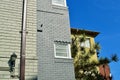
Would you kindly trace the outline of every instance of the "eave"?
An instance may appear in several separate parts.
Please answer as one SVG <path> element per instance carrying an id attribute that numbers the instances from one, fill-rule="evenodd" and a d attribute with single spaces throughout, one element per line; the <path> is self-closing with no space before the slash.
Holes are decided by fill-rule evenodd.
<path id="1" fill-rule="evenodd" d="M 92 31 L 88 30 L 80 29 L 71 28 L 71 34 L 83 34 L 84 33 L 88 36 L 96 37 L 99 33 L 100 32 Z"/>

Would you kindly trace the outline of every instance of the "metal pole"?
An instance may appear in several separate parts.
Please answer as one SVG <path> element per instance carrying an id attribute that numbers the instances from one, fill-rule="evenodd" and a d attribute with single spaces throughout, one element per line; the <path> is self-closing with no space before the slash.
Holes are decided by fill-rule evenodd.
<path id="1" fill-rule="evenodd" d="M 27 8 L 27 0 L 23 0 L 22 14 L 22 27 L 21 31 L 22 29 L 21 34 L 21 44 L 20 57 L 20 80 L 25 80 L 25 56 L 26 42 L 26 22 Z"/>

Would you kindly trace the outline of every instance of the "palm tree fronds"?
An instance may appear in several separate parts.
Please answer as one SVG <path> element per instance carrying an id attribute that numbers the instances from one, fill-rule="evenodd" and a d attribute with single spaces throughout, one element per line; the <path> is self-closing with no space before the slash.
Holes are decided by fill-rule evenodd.
<path id="1" fill-rule="evenodd" d="M 111 61 L 115 61 L 115 62 L 119 61 L 119 59 L 117 55 L 115 54 L 114 53 L 111 57 Z"/>
<path id="2" fill-rule="evenodd" d="M 100 66 L 102 64 L 106 64 L 110 63 L 110 59 L 106 58 L 100 58 L 99 61 Z"/>

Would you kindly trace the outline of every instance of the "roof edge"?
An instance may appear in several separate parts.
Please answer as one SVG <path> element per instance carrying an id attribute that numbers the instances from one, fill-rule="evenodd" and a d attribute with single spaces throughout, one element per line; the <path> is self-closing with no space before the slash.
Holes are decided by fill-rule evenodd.
<path id="1" fill-rule="evenodd" d="M 95 37 L 99 34 L 101 33 L 99 32 L 88 30 L 83 29 L 71 28 L 71 33 L 74 34 L 72 33 L 77 34 L 81 34 L 85 33 L 87 35 Z"/>

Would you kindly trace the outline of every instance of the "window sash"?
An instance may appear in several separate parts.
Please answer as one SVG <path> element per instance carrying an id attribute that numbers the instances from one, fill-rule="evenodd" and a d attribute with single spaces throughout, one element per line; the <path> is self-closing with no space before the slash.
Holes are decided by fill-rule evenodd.
<path id="1" fill-rule="evenodd" d="M 52 0 L 52 4 L 54 5 L 65 6 L 66 6 L 66 0 Z"/>
<path id="2" fill-rule="evenodd" d="M 90 39 L 89 38 L 84 41 L 86 42 L 81 42 L 80 45 L 81 47 L 85 47 L 90 48 Z"/>
<path id="3" fill-rule="evenodd" d="M 71 58 L 71 56 L 70 53 L 71 55 L 70 50 L 70 44 L 64 44 L 60 43 L 56 43 L 54 44 L 55 50 L 55 57 L 60 58 Z"/>

